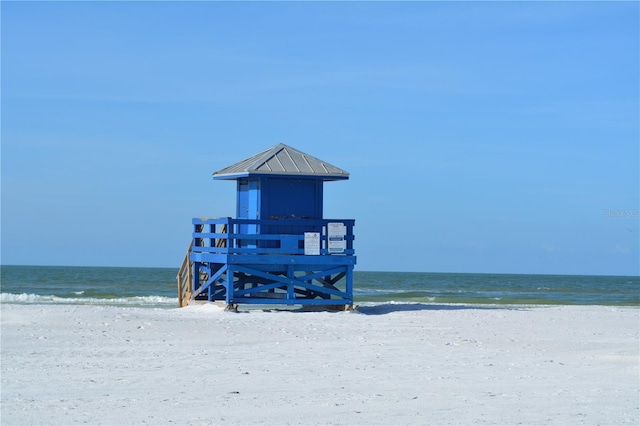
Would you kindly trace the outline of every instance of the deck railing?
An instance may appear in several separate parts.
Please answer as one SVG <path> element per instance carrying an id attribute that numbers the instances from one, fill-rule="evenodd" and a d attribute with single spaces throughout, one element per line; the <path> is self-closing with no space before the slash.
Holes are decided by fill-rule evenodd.
<path id="1" fill-rule="evenodd" d="M 238 255 L 243 254 L 286 255 L 305 255 L 305 233 L 318 233 L 319 241 L 315 254 L 322 255 L 355 255 L 353 246 L 354 238 L 353 229 L 356 221 L 352 219 L 256 219 L 210 218 L 192 220 L 194 228 L 193 237 L 194 244 L 192 249 L 193 253 L 204 253 Z M 342 235 L 336 234 L 335 229 L 344 231 Z"/>

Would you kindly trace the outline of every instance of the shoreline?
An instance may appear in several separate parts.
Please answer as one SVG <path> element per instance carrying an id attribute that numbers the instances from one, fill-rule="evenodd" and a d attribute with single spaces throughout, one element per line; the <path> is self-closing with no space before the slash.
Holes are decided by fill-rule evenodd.
<path id="1" fill-rule="evenodd" d="M 507 308 L 501 305 L 418 304 L 404 303 L 363 306 L 357 312 L 312 312 L 248 310 L 232 313 L 212 304 L 176 309 L 63 304 L 1 304 L 1 423 L 6 425 L 95 423 L 99 424 L 399 424 L 640 424 L 639 354 L 640 310 L 636 307 L 579 305 L 523 305 Z"/>
<path id="2" fill-rule="evenodd" d="M 112 298 L 82 297 L 64 297 L 52 295 L 41 295 L 30 293 L 11 293 L 1 292 L 0 297 L 0 305 L 42 305 L 46 306 L 59 305 L 111 306 L 116 307 L 134 307 L 148 309 L 162 309 L 171 310 L 178 307 L 178 299 L 174 297 L 161 296 L 157 295 L 121 297 Z M 508 299 L 508 301 L 496 300 L 491 302 L 477 301 L 442 301 L 431 298 L 427 300 L 396 299 L 384 300 L 371 300 L 366 298 L 362 300 L 355 299 L 354 306 L 369 308 L 373 306 L 393 305 L 397 306 L 402 305 L 412 306 L 416 305 L 428 307 L 449 306 L 463 306 L 485 308 L 510 309 L 512 308 L 541 307 L 583 306 L 633 308 L 640 309 L 640 305 L 634 302 L 614 303 L 568 303 L 556 301 L 552 302 L 544 300 L 532 302 L 525 302 L 529 299 Z M 300 309 L 301 305 L 294 305 L 290 306 L 278 304 L 240 304 L 240 309 L 246 311 L 255 311 L 264 310 L 275 311 L 280 310 L 284 311 Z M 207 302 L 202 300 L 195 303 L 225 304 L 221 301 Z"/>

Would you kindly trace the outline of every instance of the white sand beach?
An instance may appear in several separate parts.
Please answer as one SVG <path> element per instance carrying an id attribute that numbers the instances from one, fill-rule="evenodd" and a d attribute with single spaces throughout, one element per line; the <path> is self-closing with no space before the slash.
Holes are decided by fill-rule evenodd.
<path id="1" fill-rule="evenodd" d="M 1 305 L 1 425 L 247 424 L 285 425 L 340 424 L 348 425 L 463 424 L 640 424 L 639 355 L 640 308 L 586 306 L 493 308 L 447 305 L 386 305 L 360 308 L 360 312 L 310 312 L 256 311 L 231 313 L 211 304 L 172 310 L 76 305 Z"/>

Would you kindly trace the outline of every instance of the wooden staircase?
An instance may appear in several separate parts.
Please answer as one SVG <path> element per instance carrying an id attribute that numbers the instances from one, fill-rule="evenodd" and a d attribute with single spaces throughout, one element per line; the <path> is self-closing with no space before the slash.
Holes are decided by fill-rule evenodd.
<path id="1" fill-rule="evenodd" d="M 191 290 L 193 279 L 192 280 L 193 275 L 192 262 L 189 260 L 193 245 L 193 240 L 192 240 L 176 277 L 178 285 L 178 304 L 180 308 L 187 306 L 191 296 Z"/>
<path id="2" fill-rule="evenodd" d="M 193 238 L 184 257 L 178 273 L 176 277 L 178 285 L 178 304 L 180 308 L 188 306 L 190 300 L 196 297 L 201 292 L 192 293 L 193 279 L 193 265 L 190 259 L 190 255 L 192 251 L 194 243 Z M 215 242 L 215 247 L 227 247 L 227 240 L 223 238 L 218 238 Z M 206 272 L 200 271 L 200 283 L 205 283 L 209 277 Z M 227 233 L 227 226 L 226 224 L 221 227 L 220 233 L 224 234 Z"/>

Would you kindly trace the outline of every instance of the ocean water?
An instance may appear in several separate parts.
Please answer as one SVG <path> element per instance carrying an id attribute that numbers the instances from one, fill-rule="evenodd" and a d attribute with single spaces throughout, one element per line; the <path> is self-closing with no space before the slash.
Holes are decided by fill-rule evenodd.
<path id="1" fill-rule="evenodd" d="M 379 272 L 354 271 L 354 298 L 356 304 L 412 303 L 492 305 L 586 305 L 640 306 L 640 277 L 546 275 Z M 0 303 L 45 303 L 85 304 L 171 308 L 177 307 L 176 268 L 71 267 L 63 266 L 12 266 L 2 265 L 0 269 Z"/>

